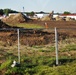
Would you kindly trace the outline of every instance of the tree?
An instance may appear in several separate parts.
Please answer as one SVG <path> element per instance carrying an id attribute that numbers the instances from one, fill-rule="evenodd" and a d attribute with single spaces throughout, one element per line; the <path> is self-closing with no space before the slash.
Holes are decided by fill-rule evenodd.
<path id="1" fill-rule="evenodd" d="M 40 13 L 45 13 L 42 11 L 40 11 Z"/>
<path id="2" fill-rule="evenodd" d="M 70 12 L 66 11 L 64 11 L 64 14 L 69 15 L 67 14 L 72 14 Z"/>
<path id="3" fill-rule="evenodd" d="M 35 13 L 32 11 L 31 13 L 30 11 L 30 16 L 34 16 Z"/>
<path id="4" fill-rule="evenodd" d="M 3 11 L 6 16 L 8 16 L 9 9 L 4 9 Z"/>
<path id="5" fill-rule="evenodd" d="M 16 13 L 18 12 L 13 10 L 6 8 L 8 9 L 4 9 L 3 12 L 7 17 L 9 13 Z"/>
<path id="6" fill-rule="evenodd" d="M 31 11 L 33 12 L 26 12 L 27 16 L 34 16 L 35 12 Z"/>
<path id="7" fill-rule="evenodd" d="M 1 15 L 5 14 L 3 13 L 3 9 L 0 9 L 0 15 Z"/>

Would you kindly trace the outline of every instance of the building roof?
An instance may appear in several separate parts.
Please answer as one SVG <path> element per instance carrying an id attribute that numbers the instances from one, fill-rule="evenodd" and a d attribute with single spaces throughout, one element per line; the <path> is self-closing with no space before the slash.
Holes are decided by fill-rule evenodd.
<path id="1" fill-rule="evenodd" d="M 62 14 L 59 16 L 76 16 L 76 14 Z"/>

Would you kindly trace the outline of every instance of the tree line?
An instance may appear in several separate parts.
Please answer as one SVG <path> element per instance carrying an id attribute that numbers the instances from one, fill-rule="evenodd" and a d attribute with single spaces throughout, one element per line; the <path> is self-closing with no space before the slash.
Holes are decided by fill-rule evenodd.
<path id="1" fill-rule="evenodd" d="M 7 8 L 5 9 L 0 9 L 0 15 L 4 15 L 4 13 L 7 17 L 9 13 L 18 13 L 18 11 L 12 10 Z M 24 12 L 25 14 L 29 16 L 32 16 L 36 13 L 33 11 L 31 12 Z M 63 14 L 72 14 L 68 11 L 64 11 Z M 39 12 L 42 13 L 44 11 Z"/>
<path id="2" fill-rule="evenodd" d="M 8 15 L 10 13 L 15 13 L 19 12 L 14 10 L 8 9 L 0 9 L 0 15 L 5 15 L 3 14 Z"/>
<path id="3" fill-rule="evenodd" d="M 13 10 L 6 8 L 8 9 L 0 9 L 0 15 L 4 15 L 4 13 L 7 17 L 9 13 L 18 13 L 18 11 Z M 23 12 L 29 16 L 33 16 L 35 14 L 32 10 L 32 12 Z"/>

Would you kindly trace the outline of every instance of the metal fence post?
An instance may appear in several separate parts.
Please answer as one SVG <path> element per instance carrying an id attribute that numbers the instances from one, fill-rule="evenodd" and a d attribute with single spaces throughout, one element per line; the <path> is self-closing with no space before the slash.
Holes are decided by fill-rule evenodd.
<path id="1" fill-rule="evenodd" d="M 58 65 L 59 64 L 58 59 L 58 41 L 57 30 L 55 26 L 55 43 L 56 55 L 56 65 Z"/>
<path id="2" fill-rule="evenodd" d="M 18 37 L 18 61 L 20 65 L 20 47 L 19 36 L 19 29 L 17 29 Z"/>

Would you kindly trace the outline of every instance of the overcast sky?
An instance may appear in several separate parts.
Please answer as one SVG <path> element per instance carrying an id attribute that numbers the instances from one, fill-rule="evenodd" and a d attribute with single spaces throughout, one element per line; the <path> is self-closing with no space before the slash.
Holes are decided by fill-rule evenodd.
<path id="1" fill-rule="evenodd" d="M 0 0 L 0 9 L 3 9 L 8 8 L 13 10 L 22 11 L 23 11 L 23 7 L 24 7 L 24 11 L 27 12 L 31 11 L 40 12 L 40 11 L 49 12 L 53 11 L 58 12 L 62 12 L 67 11 L 72 12 L 76 12 L 76 0 Z"/>

